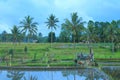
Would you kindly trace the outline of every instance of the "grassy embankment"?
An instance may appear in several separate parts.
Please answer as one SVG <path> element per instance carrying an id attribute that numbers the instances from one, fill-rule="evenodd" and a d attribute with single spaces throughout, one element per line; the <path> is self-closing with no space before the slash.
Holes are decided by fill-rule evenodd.
<path id="1" fill-rule="evenodd" d="M 81 43 L 76 44 L 76 48 L 74 50 L 74 47 L 72 43 L 53 43 L 51 48 L 49 43 L 42 43 L 38 44 L 34 43 L 27 44 L 29 43 L 14 44 L 13 46 L 13 43 L 0 43 L 0 57 L 5 59 L 4 61 L 0 62 L 0 65 L 3 66 L 10 66 L 11 63 L 11 66 L 48 66 L 49 63 L 49 66 L 70 66 L 74 65 L 74 60 L 76 56 L 77 53 L 89 53 L 89 49 L 87 45 L 88 44 L 79 44 Z M 111 61 L 120 61 L 120 51 L 116 52 L 113 55 L 110 49 L 111 48 L 111 44 L 95 43 L 97 44 L 92 44 L 93 49 L 95 58 L 98 61 L 106 61 L 104 60 Z M 10 49 L 13 49 L 14 53 L 13 58 L 10 58 L 10 55 L 8 53 Z M 28 50 L 26 54 L 24 51 L 24 48 L 26 45 Z"/>

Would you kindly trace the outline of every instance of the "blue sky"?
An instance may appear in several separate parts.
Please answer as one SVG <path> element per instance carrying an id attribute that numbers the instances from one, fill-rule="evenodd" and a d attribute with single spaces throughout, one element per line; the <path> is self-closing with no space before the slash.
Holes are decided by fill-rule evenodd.
<path id="1" fill-rule="evenodd" d="M 56 17 L 60 19 L 59 20 L 60 22 L 58 23 L 59 27 L 55 32 L 56 32 L 56 35 L 59 35 L 61 23 L 64 22 L 65 17 L 66 18 L 70 18 L 70 14 L 74 12 L 77 12 L 79 16 L 83 18 L 83 21 L 93 20 L 94 21 L 104 21 L 119 20 L 120 18 L 120 1 L 118 0 L 0 0 L 0 33 L 4 30 L 6 30 L 9 34 L 11 29 L 13 25 L 19 25 L 19 23 L 25 16 L 30 15 L 32 17 L 34 17 L 34 21 L 38 22 L 39 24 L 38 28 L 38 32 L 41 32 L 43 35 L 44 36 L 48 35 L 48 32 L 51 30 L 48 30 L 46 25 L 45 23 L 46 19 L 51 13 L 55 14 Z"/>

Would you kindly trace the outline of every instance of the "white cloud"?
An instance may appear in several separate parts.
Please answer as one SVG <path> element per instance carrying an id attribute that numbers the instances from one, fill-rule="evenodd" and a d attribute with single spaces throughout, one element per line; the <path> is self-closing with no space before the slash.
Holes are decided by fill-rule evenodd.
<path id="1" fill-rule="evenodd" d="M 65 9 L 68 9 L 72 7 L 83 6 L 85 1 L 86 0 L 55 0 L 54 3 L 57 7 Z"/>
<path id="2" fill-rule="evenodd" d="M 93 17 L 92 17 L 87 14 L 83 12 L 78 12 L 79 17 L 82 17 L 84 19 L 82 20 L 88 22 L 89 20 L 93 20 L 94 21 Z"/>
<path id="3" fill-rule="evenodd" d="M 9 33 L 11 33 L 10 28 L 10 26 L 6 24 L 2 23 L 2 25 L 0 22 L 0 32 L 5 31 Z"/>
<path id="4" fill-rule="evenodd" d="M 118 0 L 114 1 L 110 1 L 112 2 L 108 1 L 104 1 L 103 6 L 107 8 L 113 8 L 120 9 L 120 7 L 117 7 L 120 5 L 120 1 L 116 1 Z"/>
<path id="5" fill-rule="evenodd" d="M 31 0 L 31 2 L 34 6 L 38 7 L 45 6 L 43 7 L 47 6 L 46 7 L 49 5 L 48 0 Z"/>
<path id="6" fill-rule="evenodd" d="M 57 8 L 56 10 L 56 14 L 57 12 L 59 16 L 66 18 L 70 18 L 71 17 L 70 14 L 74 12 L 77 12 L 79 17 L 82 17 L 84 21 L 94 20 L 93 17 L 92 17 L 87 13 L 87 9 L 88 5 L 90 7 L 89 5 L 92 5 L 87 3 L 89 3 L 88 0 L 55 0 L 54 3 Z"/>

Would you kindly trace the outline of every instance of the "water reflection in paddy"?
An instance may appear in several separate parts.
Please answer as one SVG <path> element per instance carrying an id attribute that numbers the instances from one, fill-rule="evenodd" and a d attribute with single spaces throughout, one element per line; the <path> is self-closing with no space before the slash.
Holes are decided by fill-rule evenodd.
<path id="1" fill-rule="evenodd" d="M 98 70 L 99 69 L 80 69 L 74 70 L 76 69 L 72 70 L 69 70 L 65 69 L 63 70 L 55 70 L 43 71 L 45 70 L 41 71 L 27 71 L 23 70 L 25 71 L 20 70 L 22 71 L 18 70 L 1 70 L 0 74 L 0 78 L 2 78 L 2 80 L 30 80 L 30 78 L 34 80 L 110 80 L 108 76 L 103 72 Z"/>
<path id="2" fill-rule="evenodd" d="M 112 76 L 110 77 L 114 80 L 120 80 L 120 66 L 105 66 L 101 69 L 110 76 Z"/>

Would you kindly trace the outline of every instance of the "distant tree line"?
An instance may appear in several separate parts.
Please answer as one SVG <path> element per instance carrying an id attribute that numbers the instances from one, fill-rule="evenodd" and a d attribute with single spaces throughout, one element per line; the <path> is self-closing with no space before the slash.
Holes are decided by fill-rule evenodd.
<path id="1" fill-rule="evenodd" d="M 35 19 L 29 16 L 25 16 L 25 17 L 20 23 L 18 26 L 16 25 L 13 26 L 11 30 L 11 33 L 6 33 L 8 32 L 4 31 L 0 34 L 0 41 L 3 42 L 36 42 L 38 43 L 43 42 L 71 42 L 76 43 L 81 42 L 96 43 L 100 42 L 105 43 L 107 42 L 114 43 L 116 46 L 119 42 L 120 44 L 120 20 L 114 20 L 110 22 L 102 22 L 89 20 L 88 22 L 83 21 L 82 17 L 79 17 L 76 12 L 71 14 L 71 18 L 69 19 L 65 19 L 64 23 L 61 24 L 61 31 L 59 35 L 59 36 L 56 37 L 55 32 L 53 32 L 53 29 L 57 30 L 56 29 L 58 25 L 57 24 L 59 21 L 57 17 L 56 19 L 56 16 L 52 14 L 48 17 L 45 23 L 49 30 L 50 28 L 51 30 L 51 32 L 46 37 L 42 36 L 42 33 L 38 33 L 37 28 L 38 30 L 38 23 L 33 21 Z"/>

